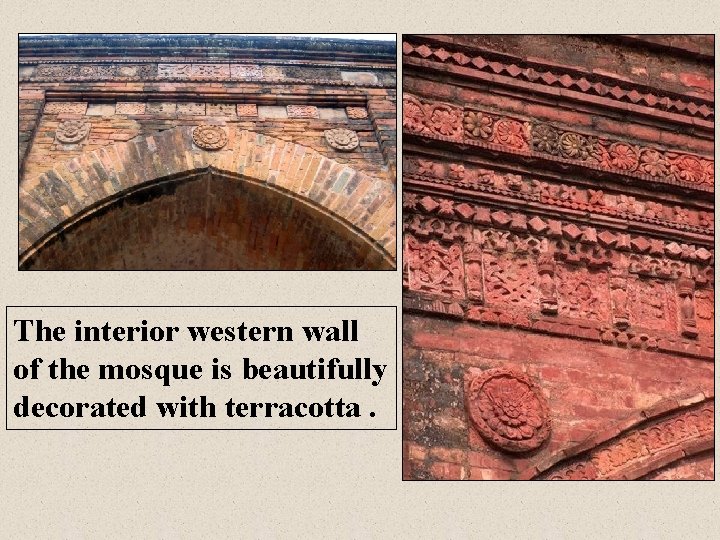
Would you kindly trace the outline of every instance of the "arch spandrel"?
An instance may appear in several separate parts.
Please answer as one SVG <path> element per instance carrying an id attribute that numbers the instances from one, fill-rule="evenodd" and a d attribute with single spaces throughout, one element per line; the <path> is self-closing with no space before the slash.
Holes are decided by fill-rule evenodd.
<path id="1" fill-rule="evenodd" d="M 193 127 L 185 126 L 118 143 L 80 155 L 33 178 L 24 179 L 20 186 L 19 219 L 20 223 L 19 246 L 21 265 L 79 221 L 137 191 L 147 189 L 160 182 L 170 182 L 207 171 L 228 179 L 248 182 L 287 196 L 346 229 L 352 235 L 367 244 L 382 268 L 393 268 L 395 264 L 396 193 L 394 185 L 331 159 L 310 148 L 247 130 L 237 130 L 232 127 L 216 126 L 228 139 L 220 148 L 201 149 L 197 143 L 205 145 L 207 141 L 193 139 Z"/>

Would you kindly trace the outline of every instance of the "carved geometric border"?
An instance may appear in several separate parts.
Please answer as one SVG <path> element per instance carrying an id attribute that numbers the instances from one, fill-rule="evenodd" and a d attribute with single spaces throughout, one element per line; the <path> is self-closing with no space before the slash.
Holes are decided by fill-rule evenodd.
<path id="1" fill-rule="evenodd" d="M 442 186 L 451 186 L 463 190 L 462 195 L 468 195 L 477 191 L 477 197 L 484 199 L 494 196 L 573 210 L 584 210 L 604 217 L 610 216 L 631 222 L 646 223 L 712 237 L 714 233 L 713 212 L 684 208 L 664 202 L 652 201 L 648 198 L 615 193 L 598 188 L 594 189 L 538 180 L 523 174 L 502 174 L 489 169 L 474 167 L 464 163 L 442 162 L 425 159 L 415 159 L 405 156 L 404 178 L 407 186 L 414 184 L 419 188 L 426 187 L 428 183 L 434 184 L 444 191 L 449 190 Z M 612 205 L 607 202 L 609 194 L 616 200 Z M 669 213 L 674 219 L 667 218 Z"/>
<path id="2" fill-rule="evenodd" d="M 606 431 L 593 436 L 575 447 L 561 452 L 521 472 L 519 478 L 582 480 L 636 479 L 677 460 L 714 447 L 714 399 L 701 393 L 679 401 L 672 399 L 663 401 L 648 410 L 637 413 Z"/>
<path id="3" fill-rule="evenodd" d="M 416 228 L 421 232 L 427 228 L 430 235 L 451 239 L 470 239 L 471 231 L 467 228 L 470 224 L 484 226 L 488 226 L 517 233 L 527 233 L 543 237 L 562 239 L 607 250 L 627 252 L 654 257 L 666 257 L 670 260 L 677 260 L 695 264 L 700 268 L 711 267 L 714 262 L 714 251 L 712 244 L 702 245 L 680 243 L 673 241 L 668 242 L 640 235 L 583 225 L 579 226 L 573 222 L 538 215 L 515 212 L 508 212 L 488 206 L 462 201 L 456 201 L 442 197 L 417 194 L 410 192 L 405 192 L 403 197 L 404 225 Z M 427 220 L 433 220 L 433 227 L 424 227 L 418 220 L 422 214 L 428 215 Z"/>
<path id="4" fill-rule="evenodd" d="M 461 51 L 450 51 L 441 46 L 424 43 L 417 45 L 403 41 L 403 56 L 410 58 L 414 57 L 441 64 L 454 64 L 467 69 L 466 74 L 485 72 L 493 76 L 501 76 L 523 80 L 535 85 L 562 88 L 580 93 L 605 98 L 609 101 L 616 101 L 707 120 L 711 129 L 714 116 L 714 105 L 711 101 L 662 91 L 648 86 L 628 83 L 619 79 L 576 70 L 574 74 L 568 70 L 562 71 L 556 66 L 544 65 L 538 62 L 528 62 L 517 59 L 512 63 L 501 61 L 488 51 L 481 50 L 469 57 Z"/>

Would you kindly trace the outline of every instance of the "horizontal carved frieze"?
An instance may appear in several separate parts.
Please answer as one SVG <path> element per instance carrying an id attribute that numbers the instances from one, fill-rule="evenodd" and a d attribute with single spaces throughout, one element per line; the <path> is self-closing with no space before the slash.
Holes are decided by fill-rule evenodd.
<path id="1" fill-rule="evenodd" d="M 542 157 L 549 160 L 574 164 L 650 181 L 658 181 L 711 192 L 714 185 L 714 161 L 697 155 L 668 151 L 652 147 L 639 146 L 629 142 L 598 137 L 564 129 L 553 125 L 461 107 L 450 104 L 420 99 L 407 93 L 403 96 L 403 127 L 407 132 L 431 138 L 507 151 L 511 153 Z"/>
<path id="2" fill-rule="evenodd" d="M 699 327 L 706 337 L 714 332 L 707 322 L 712 320 L 714 307 L 707 299 L 711 298 L 714 284 L 711 267 L 675 260 L 608 249 L 582 241 L 580 236 L 565 234 L 561 225 L 559 237 L 550 238 L 487 227 L 479 227 L 436 219 L 426 219 L 416 214 L 404 218 L 403 286 L 408 293 L 427 299 L 442 299 L 436 302 L 425 300 L 408 307 L 420 311 L 438 312 L 472 320 L 485 321 L 487 308 L 532 322 L 551 314 L 556 320 L 547 324 L 564 326 L 583 325 L 582 336 L 589 332 L 595 340 L 620 344 L 636 335 L 639 347 L 649 345 L 641 336 L 655 334 L 659 338 L 677 340 L 682 336 L 697 338 Z"/>
<path id="3" fill-rule="evenodd" d="M 701 359 L 710 361 L 714 360 L 714 345 L 711 339 L 701 335 L 699 339 L 688 339 L 675 335 L 649 330 L 605 326 L 574 319 L 552 317 L 541 314 L 531 317 L 528 312 L 501 306 L 487 306 L 472 304 L 466 300 L 420 294 L 406 289 L 403 295 L 403 312 L 428 314 L 489 327 L 509 328 L 556 336 L 567 337 L 600 343 L 610 346 L 660 352 Z"/>
<path id="4" fill-rule="evenodd" d="M 494 54 L 483 51 L 466 55 L 463 52 L 428 43 L 415 43 L 403 42 L 403 56 L 410 58 L 418 58 L 440 63 L 461 66 L 474 71 L 513 78 L 539 85 L 566 89 L 611 100 L 628 103 L 711 121 L 714 117 L 714 104 L 706 100 L 685 96 L 679 96 L 622 80 L 592 73 L 578 73 L 577 69 L 565 70 L 557 66 L 544 66 L 536 62 L 509 62 L 491 58 Z"/>
<path id="5" fill-rule="evenodd" d="M 701 267 L 712 265 L 714 261 L 714 251 L 708 242 L 708 247 L 659 239 L 651 237 L 580 224 L 562 219 L 555 219 L 528 213 L 494 208 L 480 204 L 406 191 L 403 195 L 403 207 L 406 223 L 416 223 L 413 227 L 420 233 L 446 240 L 461 239 L 470 240 L 477 229 L 473 225 L 491 226 L 500 230 L 531 234 L 558 240 L 572 244 L 648 256 L 693 263 Z M 438 216 L 441 220 L 423 219 L 414 212 Z M 426 232 L 420 223 L 425 223 Z"/>
<path id="6" fill-rule="evenodd" d="M 429 181 L 436 184 L 454 186 L 486 194 L 495 194 L 523 201 L 532 201 L 556 207 L 590 212 L 604 216 L 610 216 L 627 220 L 658 225 L 704 235 L 712 236 L 714 229 L 713 213 L 654 201 L 643 197 L 627 195 L 597 188 L 593 189 L 556 182 L 533 179 L 523 175 L 503 173 L 463 163 L 449 163 L 417 158 L 406 158 L 404 162 L 403 175 L 409 180 Z"/>
<path id="7" fill-rule="evenodd" d="M 25 69 L 21 74 L 21 81 L 49 81 L 66 82 L 120 80 L 157 81 L 216 81 L 239 82 L 245 81 L 287 84 L 311 84 L 320 85 L 395 88 L 394 80 L 385 81 L 377 77 L 371 81 L 365 80 L 359 81 L 342 77 L 339 67 L 328 67 L 322 68 L 293 66 L 293 67 L 270 65 L 222 63 L 125 63 L 112 61 L 108 64 L 86 63 L 41 63 L 33 68 Z"/>
<path id="8" fill-rule="evenodd" d="M 266 107 L 259 112 L 258 104 L 236 103 L 229 102 L 217 103 L 154 101 L 145 102 L 139 101 L 120 101 L 114 104 L 110 103 L 103 103 L 103 116 L 111 115 L 138 115 L 205 116 L 236 116 L 244 118 L 252 118 L 260 116 L 270 116 L 274 118 L 321 118 L 327 121 L 340 122 L 348 120 L 344 107 L 319 107 L 307 105 L 290 105 L 286 107 Z M 44 114 L 52 114 L 99 115 L 89 110 L 97 105 L 91 104 L 89 109 L 87 102 L 50 102 L 45 105 Z"/>

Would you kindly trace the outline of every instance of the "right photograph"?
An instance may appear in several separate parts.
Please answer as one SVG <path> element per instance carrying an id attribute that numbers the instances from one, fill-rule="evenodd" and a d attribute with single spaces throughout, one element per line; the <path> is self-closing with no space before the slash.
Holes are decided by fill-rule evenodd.
<path id="1" fill-rule="evenodd" d="M 714 35 L 402 35 L 403 87 L 402 114 L 403 296 L 403 480 L 714 480 Z"/>

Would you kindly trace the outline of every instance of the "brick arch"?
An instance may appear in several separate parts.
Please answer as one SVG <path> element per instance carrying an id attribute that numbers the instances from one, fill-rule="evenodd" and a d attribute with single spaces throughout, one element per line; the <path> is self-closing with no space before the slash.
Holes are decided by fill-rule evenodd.
<path id="1" fill-rule="evenodd" d="M 518 474 L 519 478 L 575 480 L 590 480 L 637 479 L 685 458 L 704 452 L 714 447 L 714 398 L 699 394 L 682 400 L 672 399 L 664 400 L 653 407 L 629 418 L 608 431 L 596 435 L 572 448 L 561 450 L 544 460 L 542 465 L 532 467 Z"/>
<path id="2" fill-rule="evenodd" d="M 183 126 L 94 150 L 57 165 L 37 177 L 24 180 L 19 189 L 19 249 L 21 266 L 74 224 L 122 198 L 154 184 L 208 171 L 220 174 L 225 178 L 244 180 L 268 190 L 286 195 L 343 226 L 348 232 L 365 244 L 380 268 L 395 268 L 396 195 L 394 185 L 387 181 L 375 178 L 329 158 L 310 148 L 245 130 L 223 127 L 228 136 L 228 143 L 218 151 L 203 150 L 193 143 L 193 127 Z"/>

